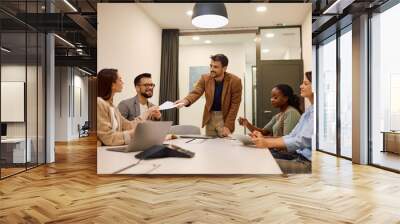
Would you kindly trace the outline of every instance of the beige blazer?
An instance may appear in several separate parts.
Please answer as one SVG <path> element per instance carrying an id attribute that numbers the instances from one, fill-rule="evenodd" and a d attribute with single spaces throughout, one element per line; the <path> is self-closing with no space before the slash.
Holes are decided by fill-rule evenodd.
<path id="1" fill-rule="evenodd" d="M 113 105 L 107 101 L 103 100 L 101 97 L 97 97 L 97 145 L 111 145 L 109 146 L 129 144 L 130 139 L 130 135 L 129 137 L 128 130 L 135 129 L 138 123 L 142 122 L 142 118 L 139 117 L 132 121 L 129 121 L 122 116 L 117 108 Z M 113 124 L 113 119 L 111 119 L 112 113 L 110 108 L 114 108 L 114 112 L 116 116 L 116 119 L 118 123 L 118 130 L 112 130 Z"/>

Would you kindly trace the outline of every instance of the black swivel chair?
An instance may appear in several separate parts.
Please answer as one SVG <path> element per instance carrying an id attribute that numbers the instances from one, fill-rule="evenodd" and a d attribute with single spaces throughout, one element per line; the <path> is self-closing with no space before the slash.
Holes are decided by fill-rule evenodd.
<path id="1" fill-rule="evenodd" d="M 85 122 L 82 126 L 78 125 L 79 137 L 79 138 L 83 137 L 87 137 L 89 135 L 90 125 L 89 121 L 85 121 Z"/>

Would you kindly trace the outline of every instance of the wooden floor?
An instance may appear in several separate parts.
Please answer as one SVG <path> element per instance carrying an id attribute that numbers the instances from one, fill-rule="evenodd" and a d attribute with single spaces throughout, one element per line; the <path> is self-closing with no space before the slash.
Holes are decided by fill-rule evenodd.
<path id="1" fill-rule="evenodd" d="M 24 168 L 3 168 L 5 167 L 1 168 L 1 177 L 5 177 L 21 172 L 26 170 L 25 166 Z"/>
<path id="2" fill-rule="evenodd" d="M 374 151 L 373 158 L 373 163 L 379 165 L 393 169 L 398 170 L 400 170 L 400 154 L 397 154 L 389 152 L 383 152 L 376 150 L 378 151 Z"/>
<path id="3" fill-rule="evenodd" d="M 308 175 L 278 176 L 109 176 L 96 176 L 96 151 L 94 139 L 87 139 L 69 144 L 57 144 L 56 163 L 40 167 L 0 181 L 0 223 L 172 223 L 322 223 L 400 223 L 400 175 L 368 166 L 352 165 L 350 161 L 336 158 L 319 152 L 313 155 L 313 174 Z"/>

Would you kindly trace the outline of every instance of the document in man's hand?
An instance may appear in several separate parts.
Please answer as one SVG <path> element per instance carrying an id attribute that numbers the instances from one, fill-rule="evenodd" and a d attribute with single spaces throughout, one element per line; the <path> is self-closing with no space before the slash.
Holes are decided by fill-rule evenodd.
<path id="1" fill-rule="evenodd" d="M 180 105 L 181 104 L 174 104 L 176 103 L 169 101 L 167 101 L 165 102 L 159 106 L 159 110 L 165 110 L 172 109 Z"/>

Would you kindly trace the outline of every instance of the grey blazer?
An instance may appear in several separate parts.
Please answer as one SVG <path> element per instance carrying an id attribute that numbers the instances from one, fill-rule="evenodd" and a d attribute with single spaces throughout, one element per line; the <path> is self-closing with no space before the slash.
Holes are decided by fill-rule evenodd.
<path id="1" fill-rule="evenodd" d="M 119 103 L 118 108 L 122 116 L 128 120 L 133 120 L 137 117 L 140 116 L 140 107 L 139 102 L 137 96 L 130 98 L 122 101 Z M 155 105 L 148 101 L 148 105 L 146 106 L 151 107 Z M 158 120 L 155 118 L 148 118 L 151 120 Z"/>

